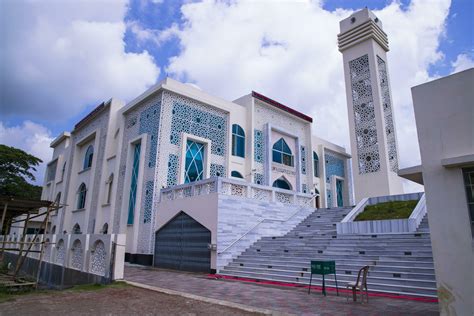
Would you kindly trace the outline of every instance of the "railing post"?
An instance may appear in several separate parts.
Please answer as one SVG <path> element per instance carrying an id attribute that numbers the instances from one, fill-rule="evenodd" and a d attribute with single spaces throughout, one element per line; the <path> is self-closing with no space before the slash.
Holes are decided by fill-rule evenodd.
<path id="1" fill-rule="evenodd" d="M 248 182 L 246 185 L 246 198 L 251 198 L 252 196 L 252 192 L 253 188 Z"/>

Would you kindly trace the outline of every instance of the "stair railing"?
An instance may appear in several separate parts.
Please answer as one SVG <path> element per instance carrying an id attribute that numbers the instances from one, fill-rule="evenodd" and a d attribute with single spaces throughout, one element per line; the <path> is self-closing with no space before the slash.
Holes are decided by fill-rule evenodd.
<path id="1" fill-rule="evenodd" d="M 255 229 L 261 224 L 266 221 L 271 222 L 286 222 L 290 220 L 297 214 L 303 210 L 303 208 L 302 208 L 300 209 L 299 209 L 286 219 L 275 219 L 265 218 L 261 220 L 255 225 L 227 246 L 224 250 L 217 252 L 218 255 L 224 253 L 228 250 L 243 238 Z M 311 198 L 310 203 L 316 196 L 315 194 L 315 196 Z"/>

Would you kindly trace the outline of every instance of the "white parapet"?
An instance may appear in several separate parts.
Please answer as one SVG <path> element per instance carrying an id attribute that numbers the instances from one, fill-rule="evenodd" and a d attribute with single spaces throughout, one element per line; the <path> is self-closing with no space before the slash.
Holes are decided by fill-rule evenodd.
<path id="1" fill-rule="evenodd" d="M 387 233 L 402 233 L 415 232 L 426 214 L 426 207 L 425 196 L 423 192 L 418 193 L 404 194 L 368 198 L 362 199 L 340 223 L 337 223 L 337 234 L 364 234 Z M 364 221 L 355 221 L 356 216 L 365 210 L 365 206 L 392 201 L 407 201 L 409 200 L 419 200 L 415 208 L 412 212 L 409 218 L 403 219 L 382 220 Z"/>
<path id="2" fill-rule="evenodd" d="M 125 248 L 125 242 L 126 238 L 125 234 L 46 234 L 36 236 L 36 242 L 44 242 L 44 247 L 42 261 L 53 264 L 87 273 L 98 275 L 112 280 L 123 279 Z M 10 249 L 14 248 L 20 249 L 21 237 L 14 235 L 5 235 L 0 237 L 0 246 L 5 243 L 6 252 L 17 254 L 20 252 Z M 38 252 L 30 252 L 28 257 L 39 261 L 40 255 Z M 30 242 L 34 241 L 35 235 L 26 235 L 23 241 Z M 37 251 L 41 250 L 41 243 L 33 245 L 31 249 Z M 28 247 L 23 247 L 23 253 L 25 253 Z"/>

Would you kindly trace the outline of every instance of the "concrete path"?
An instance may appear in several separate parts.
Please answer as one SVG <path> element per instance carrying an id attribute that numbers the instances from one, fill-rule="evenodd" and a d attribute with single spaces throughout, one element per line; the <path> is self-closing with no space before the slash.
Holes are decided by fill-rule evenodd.
<path id="1" fill-rule="evenodd" d="M 326 298 L 320 292 L 314 291 L 308 296 L 307 289 L 292 287 L 291 288 L 209 278 L 206 274 L 191 273 L 174 271 L 139 266 L 125 265 L 125 280 L 169 290 L 182 292 L 198 296 L 241 304 L 262 309 L 272 310 L 278 313 L 301 315 L 381 315 L 385 316 L 392 315 L 438 315 L 438 304 L 401 299 L 396 299 L 380 297 L 369 297 L 369 304 L 362 304 L 346 300 L 346 292 L 338 297 L 334 292 L 330 292 Z"/>

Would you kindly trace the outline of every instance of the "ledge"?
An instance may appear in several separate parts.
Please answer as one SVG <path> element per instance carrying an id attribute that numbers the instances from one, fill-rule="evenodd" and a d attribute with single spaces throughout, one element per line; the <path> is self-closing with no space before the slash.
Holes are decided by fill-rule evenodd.
<path id="1" fill-rule="evenodd" d="M 87 209 L 83 208 L 80 208 L 82 209 L 78 209 L 72 210 L 73 213 L 85 211 Z"/>
<path id="2" fill-rule="evenodd" d="M 442 166 L 448 168 L 463 167 L 474 166 L 474 154 L 466 154 L 468 155 L 464 155 L 446 158 L 441 160 L 441 162 Z"/>
<path id="3" fill-rule="evenodd" d="M 86 168 L 78 172 L 78 174 L 81 174 L 86 172 L 90 170 L 91 168 L 92 167 L 87 167 L 89 168 Z"/>
<path id="4" fill-rule="evenodd" d="M 416 166 L 400 169 L 399 170 L 397 174 L 401 177 L 409 180 L 422 185 L 424 184 L 423 179 L 422 172 L 422 168 L 421 164 Z"/>

